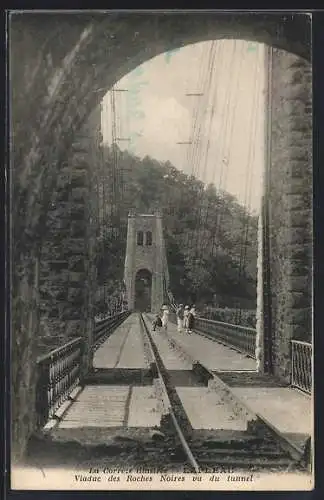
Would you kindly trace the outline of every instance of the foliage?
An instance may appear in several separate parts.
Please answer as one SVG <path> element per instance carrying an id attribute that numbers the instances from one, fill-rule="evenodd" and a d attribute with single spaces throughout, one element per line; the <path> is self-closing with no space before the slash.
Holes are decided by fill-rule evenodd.
<path id="1" fill-rule="evenodd" d="M 200 315 L 207 318 L 212 320 L 219 321 L 231 324 L 236 324 L 247 327 L 252 328 L 256 328 L 256 314 L 255 310 L 242 310 L 226 308 L 216 308 L 206 307 L 200 311 Z"/>

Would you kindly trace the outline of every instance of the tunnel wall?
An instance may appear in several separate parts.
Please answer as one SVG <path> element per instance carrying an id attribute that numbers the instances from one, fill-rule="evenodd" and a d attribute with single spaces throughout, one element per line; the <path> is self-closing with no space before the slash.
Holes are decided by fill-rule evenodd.
<path id="1" fill-rule="evenodd" d="M 309 62 L 285 51 L 273 49 L 268 55 L 270 61 L 268 108 L 270 128 L 267 163 L 269 178 L 268 190 L 270 253 L 269 257 L 271 305 L 272 361 L 273 373 L 290 382 L 291 364 L 291 339 L 302 340 L 311 342 L 312 329 L 312 145 L 311 72 L 311 66 Z"/>

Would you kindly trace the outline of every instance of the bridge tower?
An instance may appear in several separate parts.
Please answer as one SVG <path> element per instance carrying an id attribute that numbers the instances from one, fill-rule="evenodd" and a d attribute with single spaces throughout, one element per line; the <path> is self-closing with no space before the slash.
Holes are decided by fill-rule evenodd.
<path id="1" fill-rule="evenodd" d="M 162 220 L 162 215 L 158 212 L 151 214 L 137 214 L 134 212 L 129 212 L 128 219 L 127 241 L 124 274 L 124 280 L 126 288 L 126 295 L 129 309 L 154 312 L 158 312 L 162 305 L 165 297 L 165 290 L 168 285 L 168 276 L 163 235 Z"/>

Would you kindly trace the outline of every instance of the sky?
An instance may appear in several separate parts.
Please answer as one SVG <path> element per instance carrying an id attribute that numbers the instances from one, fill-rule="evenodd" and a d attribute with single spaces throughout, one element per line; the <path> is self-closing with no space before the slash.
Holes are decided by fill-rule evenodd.
<path id="1" fill-rule="evenodd" d="M 114 86 L 115 92 L 108 91 L 102 103 L 102 132 L 104 142 L 111 144 L 113 137 L 117 137 L 117 143 L 122 150 L 126 149 L 141 157 L 148 155 L 160 161 L 169 161 L 177 168 L 185 173 L 194 175 L 206 183 L 214 183 L 216 188 L 225 190 L 236 196 L 238 200 L 254 212 L 258 212 L 260 205 L 264 159 L 264 90 L 265 80 L 264 61 L 265 45 L 237 40 L 220 40 L 190 45 L 172 52 L 162 54 L 146 62 L 124 77 Z"/>

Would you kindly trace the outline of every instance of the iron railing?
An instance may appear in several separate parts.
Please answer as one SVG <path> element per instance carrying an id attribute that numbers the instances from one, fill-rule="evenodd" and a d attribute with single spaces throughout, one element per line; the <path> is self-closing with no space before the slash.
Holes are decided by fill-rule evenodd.
<path id="1" fill-rule="evenodd" d="M 230 324 L 214 320 L 210 320 L 202 317 L 196 317 L 195 319 L 194 330 L 196 330 L 206 334 L 214 338 L 214 339 L 242 352 L 255 359 L 256 337 L 256 329 L 245 327 L 238 325 Z M 176 313 L 172 311 L 169 316 L 171 322 L 176 323 Z"/>
<path id="2" fill-rule="evenodd" d="M 241 326 L 198 317 L 195 320 L 195 329 L 204 333 L 206 333 L 217 340 L 226 344 L 242 352 L 255 359 L 256 335 L 256 329 Z"/>
<path id="3" fill-rule="evenodd" d="M 309 394 L 311 393 L 312 389 L 312 344 L 302 341 L 292 340 L 291 343 L 292 363 L 291 386 L 299 389 Z"/>
<path id="4" fill-rule="evenodd" d="M 71 392 L 79 384 L 82 361 L 82 357 L 84 350 L 84 339 L 79 336 L 64 345 L 37 359 L 37 365 L 36 406 L 36 410 L 37 428 L 42 427 L 49 419 L 53 417 L 56 411 L 59 407 L 68 397 Z"/>
<path id="5" fill-rule="evenodd" d="M 81 337 L 77 337 L 58 348 L 45 355 L 38 358 L 37 364 L 36 405 L 36 424 L 37 428 L 43 427 L 49 419 L 53 418 L 57 409 L 66 401 L 73 390 L 80 382 L 82 363 L 82 358 L 86 348 L 85 339 Z M 112 332 L 131 312 L 125 311 L 95 323 L 92 351 L 96 349 L 101 345 Z"/>
<path id="6" fill-rule="evenodd" d="M 117 314 L 104 319 L 105 320 L 100 320 L 95 323 L 93 344 L 92 349 L 95 350 L 103 343 L 112 332 L 118 326 L 130 315 L 130 311 L 126 310 Z"/>

